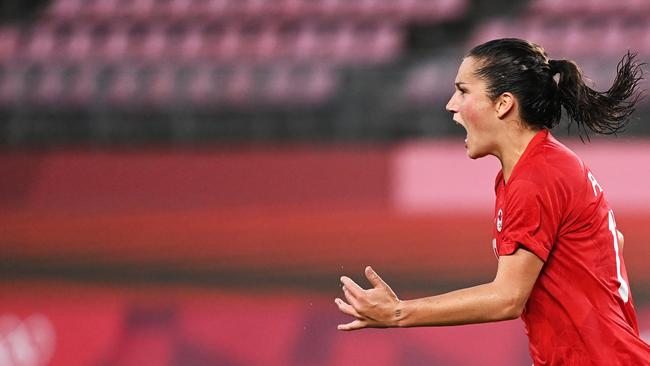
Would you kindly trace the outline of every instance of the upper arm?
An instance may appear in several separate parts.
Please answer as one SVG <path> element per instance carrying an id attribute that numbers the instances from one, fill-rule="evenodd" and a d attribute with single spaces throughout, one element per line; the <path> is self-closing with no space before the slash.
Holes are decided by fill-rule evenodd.
<path id="1" fill-rule="evenodd" d="M 497 255 L 511 255 L 522 246 L 545 261 L 548 257 L 556 240 L 561 214 L 554 202 L 554 193 L 551 185 L 519 179 L 511 182 L 505 201 L 498 206 L 502 213 L 503 224 L 502 229 L 495 232 Z"/>
<path id="2" fill-rule="evenodd" d="M 500 294 L 509 301 L 513 317 L 518 317 L 524 307 L 542 269 L 544 262 L 536 255 L 524 248 L 520 248 L 510 255 L 500 256 L 496 276 L 493 282 Z"/>

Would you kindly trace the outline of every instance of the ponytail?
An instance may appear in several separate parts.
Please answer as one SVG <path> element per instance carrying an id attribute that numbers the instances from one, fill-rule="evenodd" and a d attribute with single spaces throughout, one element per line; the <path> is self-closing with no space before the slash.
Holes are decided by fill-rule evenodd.
<path id="1" fill-rule="evenodd" d="M 516 97 L 520 105 L 520 116 L 524 123 L 535 129 L 546 128 L 551 129 L 560 123 L 563 106 L 569 120 L 569 129 L 573 124 L 577 125 L 580 138 L 587 137 L 589 131 L 599 134 L 614 134 L 624 129 L 628 122 L 642 93 L 639 89 L 639 84 L 643 77 L 642 65 L 635 61 L 636 54 L 628 52 L 618 64 L 614 83 L 606 92 L 598 92 L 585 85 L 581 70 L 573 61 L 563 60 L 550 60 L 541 46 L 524 40 L 513 38 L 504 38 L 486 42 L 473 48 L 466 56 L 475 58 L 480 64 L 474 74 L 486 81 L 487 94 L 493 101 L 505 92 L 510 92 Z M 557 83 L 555 76 L 559 74 Z"/>
<path id="2" fill-rule="evenodd" d="M 642 94 L 638 89 L 638 84 L 643 78 L 642 64 L 635 63 L 636 55 L 628 52 L 617 65 L 616 77 L 611 87 L 605 92 L 595 91 L 585 84 L 581 70 L 573 61 L 565 60 L 549 60 L 551 75 L 559 74 L 558 93 L 559 102 L 564 108 L 569 119 L 569 129 L 573 123 L 577 124 L 579 137 L 583 138 L 583 134 L 588 137 L 588 130 L 598 134 L 610 135 L 622 131 L 629 121 L 630 115 L 634 112 L 636 104 Z"/>

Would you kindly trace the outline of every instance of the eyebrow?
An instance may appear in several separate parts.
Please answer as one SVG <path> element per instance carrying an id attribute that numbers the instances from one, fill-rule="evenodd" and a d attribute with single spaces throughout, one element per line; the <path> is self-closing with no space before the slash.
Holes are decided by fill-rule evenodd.
<path id="1" fill-rule="evenodd" d="M 468 83 L 462 82 L 455 82 L 455 86 L 458 88 L 460 88 L 461 85 L 466 84 Z"/>

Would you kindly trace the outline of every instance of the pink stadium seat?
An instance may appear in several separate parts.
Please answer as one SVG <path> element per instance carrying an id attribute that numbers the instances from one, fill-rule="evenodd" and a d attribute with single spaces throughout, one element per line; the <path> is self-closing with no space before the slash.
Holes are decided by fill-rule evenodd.
<path id="1" fill-rule="evenodd" d="M 151 29 L 143 45 L 142 51 L 143 59 L 161 62 L 165 56 L 175 51 L 178 52 L 176 45 L 171 45 L 168 43 L 169 39 L 160 27 Z"/>
<path id="2" fill-rule="evenodd" d="M 544 47 L 551 57 L 556 58 L 566 57 L 568 51 L 565 43 L 567 35 L 570 33 L 571 24 L 563 20 L 557 21 L 544 21 L 540 19 L 534 18 L 526 21 L 520 26 L 514 25 L 514 29 L 521 28 L 525 30 L 525 34 L 516 34 L 516 36 L 520 36 L 525 39 L 528 39 Z"/>
<path id="3" fill-rule="evenodd" d="M 155 67 L 152 71 L 147 86 L 147 90 L 144 92 L 145 102 L 155 106 L 162 106 L 174 101 L 173 100 L 175 85 L 175 77 L 174 68 L 167 66 L 163 66 L 159 67 Z"/>
<path id="4" fill-rule="evenodd" d="M 564 43 L 565 53 L 575 55 L 572 57 L 576 57 L 604 52 L 599 48 L 605 48 L 607 43 L 608 30 L 609 24 L 603 24 L 602 20 L 593 20 L 578 22 L 571 22 L 564 39 Z"/>
<path id="5" fill-rule="evenodd" d="M 124 59 L 129 54 L 127 54 L 129 43 L 129 39 L 126 27 L 124 24 L 115 24 L 108 29 L 108 32 L 102 41 L 98 44 L 97 53 L 98 58 L 107 61 L 112 61 Z"/>
<path id="6" fill-rule="evenodd" d="M 27 39 L 24 45 L 23 56 L 31 60 L 43 60 L 51 58 L 57 46 L 57 40 L 53 31 L 51 24 L 47 23 L 42 23 L 33 27 L 27 34 Z"/>
<path id="7" fill-rule="evenodd" d="M 468 45 L 470 47 L 483 43 L 492 39 L 501 38 L 505 36 L 509 36 L 510 30 L 509 23 L 501 19 L 493 19 L 477 26 L 477 29 L 469 40 Z"/>
<path id="8" fill-rule="evenodd" d="M 277 26 L 274 24 L 266 24 L 256 43 L 256 48 L 253 56 L 256 60 L 263 61 L 272 59 L 278 56 L 278 51 L 279 47 Z"/>
<path id="9" fill-rule="evenodd" d="M 138 90 L 138 76 L 135 69 L 124 67 L 118 67 L 110 81 L 110 85 L 108 87 L 106 97 L 111 104 L 122 105 L 126 105 L 131 104 L 140 97 Z"/>
<path id="10" fill-rule="evenodd" d="M 239 56 L 241 44 L 241 33 L 238 25 L 231 24 L 226 24 L 220 33 L 216 32 L 210 35 L 210 37 L 205 40 L 209 49 L 208 55 L 212 58 L 221 61 L 233 61 Z"/>
<path id="11" fill-rule="evenodd" d="M 558 16 L 572 16 L 578 13 L 585 13 L 588 8 L 587 2 L 591 0 L 574 0 L 570 1 L 560 0 L 533 0 L 531 4 L 528 7 L 529 13 L 533 14 L 549 16 L 549 15 Z"/>
<path id="12" fill-rule="evenodd" d="M 174 59 L 179 59 L 183 61 L 189 61 L 201 58 L 203 49 L 205 45 L 204 36 L 201 29 L 197 26 L 188 26 L 181 32 L 173 37 L 168 36 L 168 45 L 166 53 L 168 56 Z"/>
<path id="13" fill-rule="evenodd" d="M 14 105 L 19 102 L 23 93 L 25 84 L 23 79 L 22 72 L 15 66 L 7 64 L 0 64 L 0 106 L 9 106 Z"/>
<path id="14" fill-rule="evenodd" d="M 78 16 L 81 8 L 83 4 L 84 0 L 54 0 L 51 4 L 47 9 L 45 13 L 48 17 L 57 18 L 74 18 Z"/>
<path id="15" fill-rule="evenodd" d="M 96 89 L 96 68 L 90 65 L 80 64 L 74 76 L 70 82 L 67 95 L 67 103 L 74 106 L 84 106 L 91 100 Z"/>
<path id="16" fill-rule="evenodd" d="M 239 48 L 237 55 L 238 58 L 246 60 L 251 60 L 255 58 L 257 54 L 258 47 L 259 41 L 265 31 L 264 26 L 258 23 L 251 23 L 247 24 L 244 24 L 239 30 L 240 35 Z"/>
<path id="17" fill-rule="evenodd" d="M 0 62 L 5 60 L 9 60 L 15 58 L 17 54 L 18 48 L 18 43 L 19 33 L 17 29 L 18 28 L 6 26 L 8 27 L 0 27 Z"/>
<path id="18" fill-rule="evenodd" d="M 46 105 L 51 106 L 55 105 L 60 101 L 64 86 L 63 76 L 59 67 L 55 67 L 49 65 L 44 68 L 39 81 L 37 82 L 33 91 L 30 96 L 30 101 L 40 105 Z"/>
<path id="19" fill-rule="evenodd" d="M 418 105 L 420 104 L 425 105 L 431 103 L 435 98 L 442 81 L 440 68 L 433 64 L 428 64 L 413 69 L 407 76 L 403 93 L 404 98 L 410 103 Z"/>
<path id="20" fill-rule="evenodd" d="M 378 62 L 384 62 L 389 61 L 398 55 L 400 48 L 400 33 L 395 25 L 387 24 L 376 24 L 369 28 L 355 30 L 355 42 L 357 45 L 354 49 L 358 55 L 354 57 L 360 61 L 373 63 Z"/>
<path id="21" fill-rule="evenodd" d="M 345 10 L 346 4 L 344 0 L 305 0 L 303 7 L 304 11 L 311 15 L 315 17 L 327 18 L 331 18 L 337 16 L 342 17 L 346 15 Z"/>
<path id="22" fill-rule="evenodd" d="M 259 96 L 262 100 L 262 102 L 279 105 L 288 105 L 311 104 L 321 102 L 332 94 L 334 89 L 334 79 L 332 70 L 326 67 L 285 64 L 281 66 L 271 68 L 267 70 L 268 76 L 266 82 L 259 86 Z"/>
<path id="23" fill-rule="evenodd" d="M 92 56 L 94 52 L 94 45 L 91 31 L 88 26 L 82 25 L 75 26 L 64 45 L 63 43 L 58 52 L 61 57 L 67 59 L 67 60 L 80 61 L 86 60 Z"/>
<path id="24" fill-rule="evenodd" d="M 318 10 L 319 2 L 322 0 L 276 0 L 277 2 L 276 6 L 279 12 L 279 18 L 290 19 L 294 19 L 298 18 L 302 16 L 309 17 L 313 16 Z"/>
<path id="25" fill-rule="evenodd" d="M 275 5 L 276 0 L 240 0 L 239 3 L 241 3 L 241 9 L 244 18 L 249 18 L 264 19 L 272 9 Z"/>
<path id="26" fill-rule="evenodd" d="M 232 14 L 230 10 L 231 10 L 231 0 L 202 0 L 195 3 L 192 8 L 190 15 L 194 17 L 204 16 L 210 19 L 229 19 Z"/>
<path id="27" fill-rule="evenodd" d="M 457 17 L 464 13 L 468 5 L 466 0 L 400 0 L 398 3 L 402 6 L 401 7 L 398 12 L 404 17 L 416 21 L 424 21 L 428 22 L 452 19 Z"/>
<path id="28" fill-rule="evenodd" d="M 183 96 L 185 98 L 195 105 L 203 105 L 210 104 L 215 102 L 215 95 L 214 90 L 215 86 L 212 71 L 209 67 L 204 66 L 192 67 L 192 74 L 191 74 L 184 91 Z"/>
<path id="29" fill-rule="evenodd" d="M 153 8 L 155 16 L 162 19 L 171 20 L 178 18 L 184 19 L 191 12 L 192 4 L 192 0 L 157 0 Z"/>
<path id="30" fill-rule="evenodd" d="M 315 67 L 311 69 L 308 79 L 302 89 L 305 101 L 311 104 L 322 102 L 334 93 L 335 85 L 335 80 L 333 71 L 331 69 L 323 67 Z"/>
<path id="31" fill-rule="evenodd" d="M 331 59 L 338 63 L 344 63 L 354 59 L 356 55 L 356 34 L 353 28 L 353 25 L 344 23 L 337 26 L 334 37 L 331 42 Z M 322 42 L 330 42 L 324 38 Z"/>
<path id="32" fill-rule="evenodd" d="M 612 45 L 619 45 L 617 54 L 619 57 L 623 53 L 628 50 L 639 53 L 646 56 L 650 50 L 649 46 L 650 36 L 650 17 L 636 17 L 631 19 L 621 18 L 616 20 L 609 36 Z"/>
<path id="33" fill-rule="evenodd" d="M 136 20 L 150 18 L 153 14 L 154 9 L 156 4 L 156 0 L 122 0 L 117 9 L 115 13 L 116 17 L 125 18 L 123 17 L 131 18 Z"/>
<path id="34" fill-rule="evenodd" d="M 127 45 L 125 57 L 141 59 L 145 56 L 145 45 L 152 31 L 152 24 L 149 22 L 144 21 L 140 22 L 127 24 L 126 39 Z"/>
<path id="35" fill-rule="evenodd" d="M 86 0 L 82 6 L 80 15 L 83 17 L 89 17 L 94 19 L 98 19 L 115 18 L 118 11 L 119 5 L 119 0 Z"/>
<path id="36" fill-rule="evenodd" d="M 290 71 L 288 65 L 277 67 L 272 70 L 270 70 L 266 84 L 261 86 L 261 97 L 267 101 L 275 104 L 284 102 L 291 99 L 294 91 L 295 85 L 292 85 L 290 78 Z"/>
<path id="37" fill-rule="evenodd" d="M 239 65 L 234 69 L 232 73 L 226 81 L 226 85 L 224 85 L 223 96 L 226 103 L 232 105 L 239 105 L 248 104 L 252 93 L 253 81 L 251 69 L 247 66 L 243 65 Z"/>
<path id="38" fill-rule="evenodd" d="M 293 30 L 284 34 L 279 43 L 283 49 L 282 55 L 287 56 L 295 60 L 308 60 L 313 58 L 317 59 L 330 56 L 328 47 L 331 46 L 333 40 L 328 32 L 320 32 L 316 24 L 306 24 L 300 28 Z"/>

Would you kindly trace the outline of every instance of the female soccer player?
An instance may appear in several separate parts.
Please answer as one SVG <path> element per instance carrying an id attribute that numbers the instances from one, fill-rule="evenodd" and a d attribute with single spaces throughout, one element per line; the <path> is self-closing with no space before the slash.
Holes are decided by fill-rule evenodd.
<path id="1" fill-rule="evenodd" d="M 354 330 L 369 327 L 401 327 L 455 325 L 522 318 L 527 328 L 530 354 L 536 365 L 650 365 L 650 347 L 640 337 L 622 253 L 623 239 L 617 230 L 614 215 L 604 197 L 603 189 L 581 159 L 554 138 L 548 131 L 559 123 L 563 106 L 571 123 L 577 126 L 581 135 L 589 130 L 599 134 L 615 133 L 625 126 L 639 96 L 637 85 L 642 77 L 642 70 L 629 53 L 621 59 L 613 86 L 603 94 L 585 86 L 580 69 L 571 60 L 549 60 L 542 47 L 520 39 L 499 39 L 482 44 L 471 50 L 462 61 L 455 82 L 456 90 L 446 107 L 455 121 L 467 130 L 465 143 L 468 157 L 475 159 L 490 155 L 498 157 L 502 168 L 495 181 L 496 202 L 494 214 L 493 247 L 499 259 L 495 279 L 489 283 L 436 296 L 402 301 L 369 266 L 364 272 L 373 287 L 366 291 L 345 275 L 341 279 L 346 302 L 338 297 L 335 301 L 341 311 L 355 318 L 351 323 L 338 325 L 339 330 Z"/>

